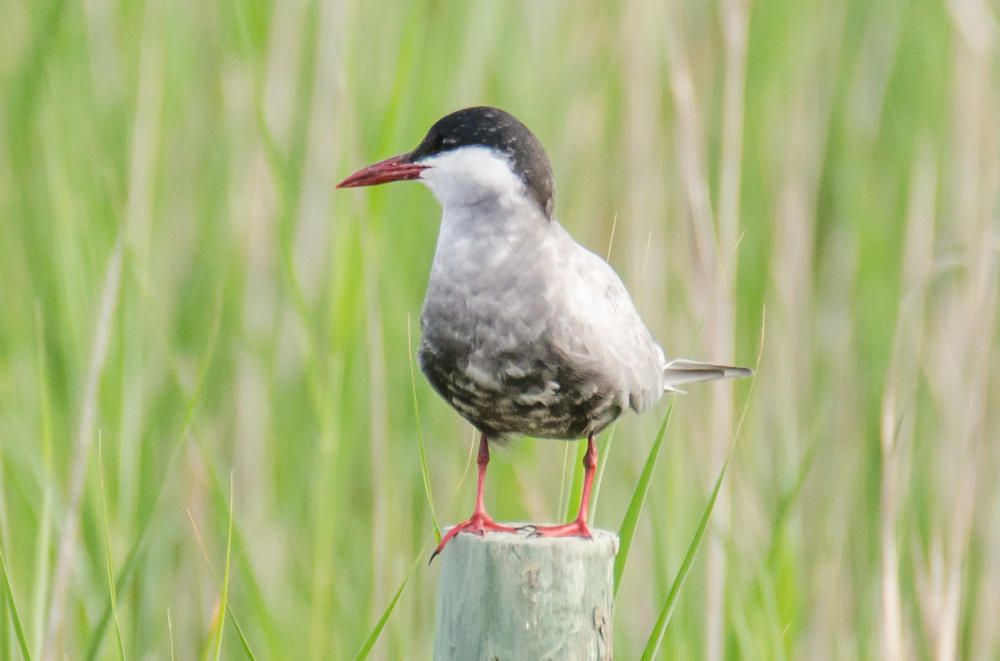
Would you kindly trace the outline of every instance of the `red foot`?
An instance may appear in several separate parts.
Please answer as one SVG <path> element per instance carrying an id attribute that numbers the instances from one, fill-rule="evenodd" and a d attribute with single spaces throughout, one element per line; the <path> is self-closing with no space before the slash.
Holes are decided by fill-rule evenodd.
<path id="1" fill-rule="evenodd" d="M 429 563 L 432 562 L 435 557 L 440 554 L 450 540 L 461 532 L 473 533 L 481 536 L 486 532 L 499 532 L 514 533 L 519 532 L 517 528 L 502 525 L 495 522 L 488 514 L 476 512 L 467 521 L 454 525 L 443 538 L 431 556 Z"/>
<path id="2" fill-rule="evenodd" d="M 528 531 L 531 537 L 580 537 L 588 539 L 593 538 L 589 529 L 586 523 L 578 519 L 568 524 L 552 526 L 525 526 L 524 530 Z"/>

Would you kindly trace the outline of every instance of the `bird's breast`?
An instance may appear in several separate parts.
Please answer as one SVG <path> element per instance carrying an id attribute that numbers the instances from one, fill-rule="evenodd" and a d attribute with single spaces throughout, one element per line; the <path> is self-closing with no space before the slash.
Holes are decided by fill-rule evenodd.
<path id="1" fill-rule="evenodd" d="M 578 438 L 600 430 L 627 408 L 630 396 L 617 365 L 594 359 L 604 354 L 600 346 L 610 338 L 593 339 L 591 313 L 600 309 L 577 311 L 568 301 L 567 289 L 573 287 L 576 270 L 566 268 L 567 259 L 577 248 L 554 221 L 538 227 L 530 217 L 501 217 L 495 214 L 463 215 L 445 213 L 421 319 L 423 335 L 418 361 L 431 384 L 457 411 L 485 433 L 527 435 L 556 438 Z"/>
<path id="2" fill-rule="evenodd" d="M 418 356 L 420 367 L 435 390 L 464 417 L 483 432 L 495 436 L 519 434 L 551 438 L 579 438 L 598 431 L 622 412 L 621 393 L 598 374 L 580 370 L 561 355 L 548 334 L 547 310 L 538 304 L 538 297 L 514 294 L 515 288 L 496 288 L 489 291 L 468 291 L 467 283 L 446 288 L 431 288 L 422 317 L 423 336 Z"/>

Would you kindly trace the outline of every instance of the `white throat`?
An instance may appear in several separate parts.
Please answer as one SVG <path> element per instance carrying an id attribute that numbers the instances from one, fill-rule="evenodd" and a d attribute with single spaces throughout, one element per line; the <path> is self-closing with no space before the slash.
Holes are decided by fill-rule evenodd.
<path id="1" fill-rule="evenodd" d="M 443 212 L 431 277 L 431 289 L 443 283 L 469 282 L 504 266 L 515 251 L 526 242 L 535 244 L 551 231 L 554 224 L 549 222 L 518 176 L 514 174 L 507 159 L 493 150 L 483 147 L 464 147 L 420 161 L 429 167 L 421 173 L 421 178 L 441 204 Z"/>
<path id="2" fill-rule="evenodd" d="M 495 151 L 486 147 L 471 146 L 460 148 L 422 160 L 421 163 L 430 166 L 421 173 L 421 179 L 430 189 L 444 209 L 446 215 L 463 207 L 469 207 L 495 202 L 500 206 L 519 206 L 527 197 L 525 186 L 519 177 L 512 171 L 510 161 Z"/>

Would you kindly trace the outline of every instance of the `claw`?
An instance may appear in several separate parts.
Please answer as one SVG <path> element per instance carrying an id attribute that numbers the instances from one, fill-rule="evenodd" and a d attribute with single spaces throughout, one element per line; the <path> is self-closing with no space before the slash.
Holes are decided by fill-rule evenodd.
<path id="1" fill-rule="evenodd" d="M 436 556 L 440 554 L 448 543 L 458 534 L 462 532 L 477 534 L 482 537 L 487 532 L 494 532 L 517 533 L 518 529 L 510 526 L 506 526 L 496 523 L 488 514 L 476 511 L 467 521 L 454 525 L 443 538 L 431 556 L 428 564 L 430 564 Z"/>
<path id="2" fill-rule="evenodd" d="M 536 526 L 534 532 L 529 535 L 531 537 L 580 537 L 591 540 L 592 536 L 590 530 L 586 523 L 578 519 L 568 524 L 553 526 Z"/>

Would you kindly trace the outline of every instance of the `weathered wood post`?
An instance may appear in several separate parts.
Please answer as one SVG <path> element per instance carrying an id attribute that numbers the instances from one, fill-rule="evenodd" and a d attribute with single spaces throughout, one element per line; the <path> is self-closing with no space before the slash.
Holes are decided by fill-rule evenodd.
<path id="1" fill-rule="evenodd" d="M 437 610 L 434 660 L 439 661 L 605 660 L 612 658 L 612 611 L 614 558 L 618 548 L 618 537 L 608 531 L 592 530 L 593 539 L 569 538 L 531 538 L 524 534 L 489 533 L 482 537 L 470 534 L 458 534 L 442 552 Z"/>

